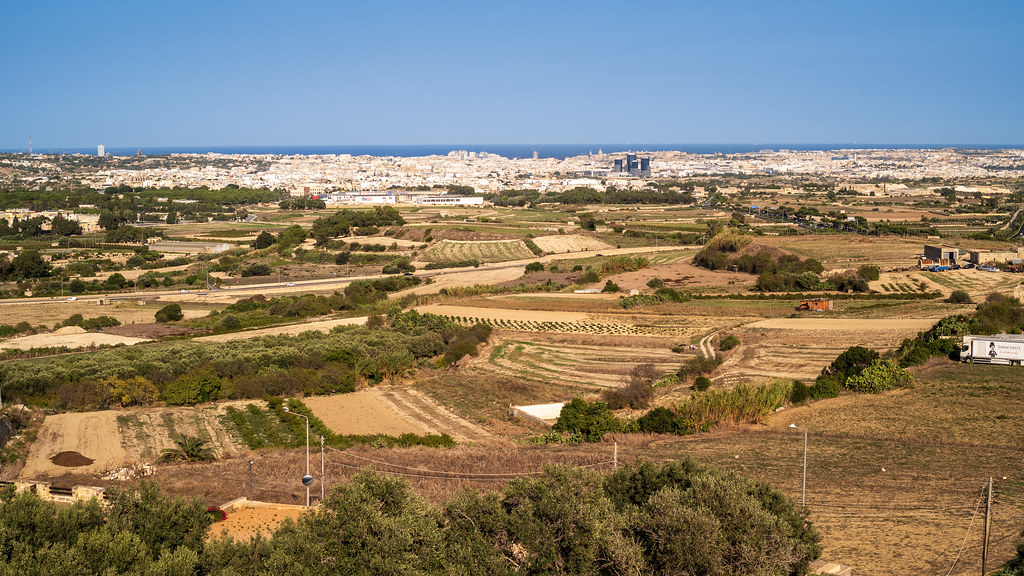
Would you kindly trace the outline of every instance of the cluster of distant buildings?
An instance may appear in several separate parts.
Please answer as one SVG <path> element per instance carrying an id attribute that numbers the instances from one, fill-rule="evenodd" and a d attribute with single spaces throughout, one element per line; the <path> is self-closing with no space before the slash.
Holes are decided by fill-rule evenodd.
<path id="1" fill-rule="evenodd" d="M 293 188 L 289 194 L 294 197 L 308 197 L 320 199 L 329 204 L 354 205 L 384 205 L 405 204 L 431 206 L 483 206 L 483 196 L 472 196 L 450 195 L 444 190 L 427 192 L 419 191 L 353 191 L 327 192 L 322 185 L 308 184 Z"/>
<path id="2" fill-rule="evenodd" d="M 44 217 L 52 221 L 58 214 L 67 220 L 77 222 L 82 228 L 85 233 L 100 231 L 99 220 L 99 214 L 79 214 L 69 211 L 48 210 L 38 211 L 27 209 L 10 209 L 6 210 L 0 210 L 0 219 L 5 219 L 10 226 L 16 219 L 20 221 L 41 217 Z M 42 230 L 50 230 L 50 225 L 48 222 L 41 225 Z"/>

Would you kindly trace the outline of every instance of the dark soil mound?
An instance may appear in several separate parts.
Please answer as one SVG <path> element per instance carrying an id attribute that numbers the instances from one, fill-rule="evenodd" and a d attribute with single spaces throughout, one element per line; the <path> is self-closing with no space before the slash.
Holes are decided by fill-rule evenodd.
<path id="1" fill-rule="evenodd" d="M 95 461 L 77 452 L 73 451 L 64 451 L 55 455 L 50 459 L 53 464 L 65 467 L 75 467 L 86 466 L 91 464 Z"/>

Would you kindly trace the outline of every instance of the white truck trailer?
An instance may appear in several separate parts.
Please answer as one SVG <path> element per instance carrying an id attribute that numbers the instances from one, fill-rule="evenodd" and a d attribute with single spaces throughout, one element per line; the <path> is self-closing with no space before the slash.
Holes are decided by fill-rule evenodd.
<path id="1" fill-rule="evenodd" d="M 971 362 L 992 364 L 1021 365 L 1024 360 L 1024 335 L 1001 335 L 964 335 L 961 349 L 960 358 L 962 362 Z"/>

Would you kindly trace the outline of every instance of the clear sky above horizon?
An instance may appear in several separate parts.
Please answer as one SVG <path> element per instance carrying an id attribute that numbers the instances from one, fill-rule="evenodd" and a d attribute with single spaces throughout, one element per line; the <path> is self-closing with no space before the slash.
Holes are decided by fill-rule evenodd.
<path id="1" fill-rule="evenodd" d="M 364 144 L 701 143 L 1022 144 L 1024 138 L 1024 2 L 874 1 L 840 2 L 507 1 L 275 2 L 254 1 L 106 2 L 7 1 L 0 16 L 0 148 L 25 148 L 31 135 L 36 149 L 90 147 Z"/>

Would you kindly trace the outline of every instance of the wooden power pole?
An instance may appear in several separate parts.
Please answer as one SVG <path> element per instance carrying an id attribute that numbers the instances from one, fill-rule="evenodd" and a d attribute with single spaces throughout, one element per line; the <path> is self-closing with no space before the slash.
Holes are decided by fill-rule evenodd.
<path id="1" fill-rule="evenodd" d="M 987 491 L 983 547 L 982 554 L 982 576 L 984 576 L 987 572 L 987 566 L 988 552 L 990 537 L 991 511 L 992 496 L 993 482 L 990 476 Z"/>

